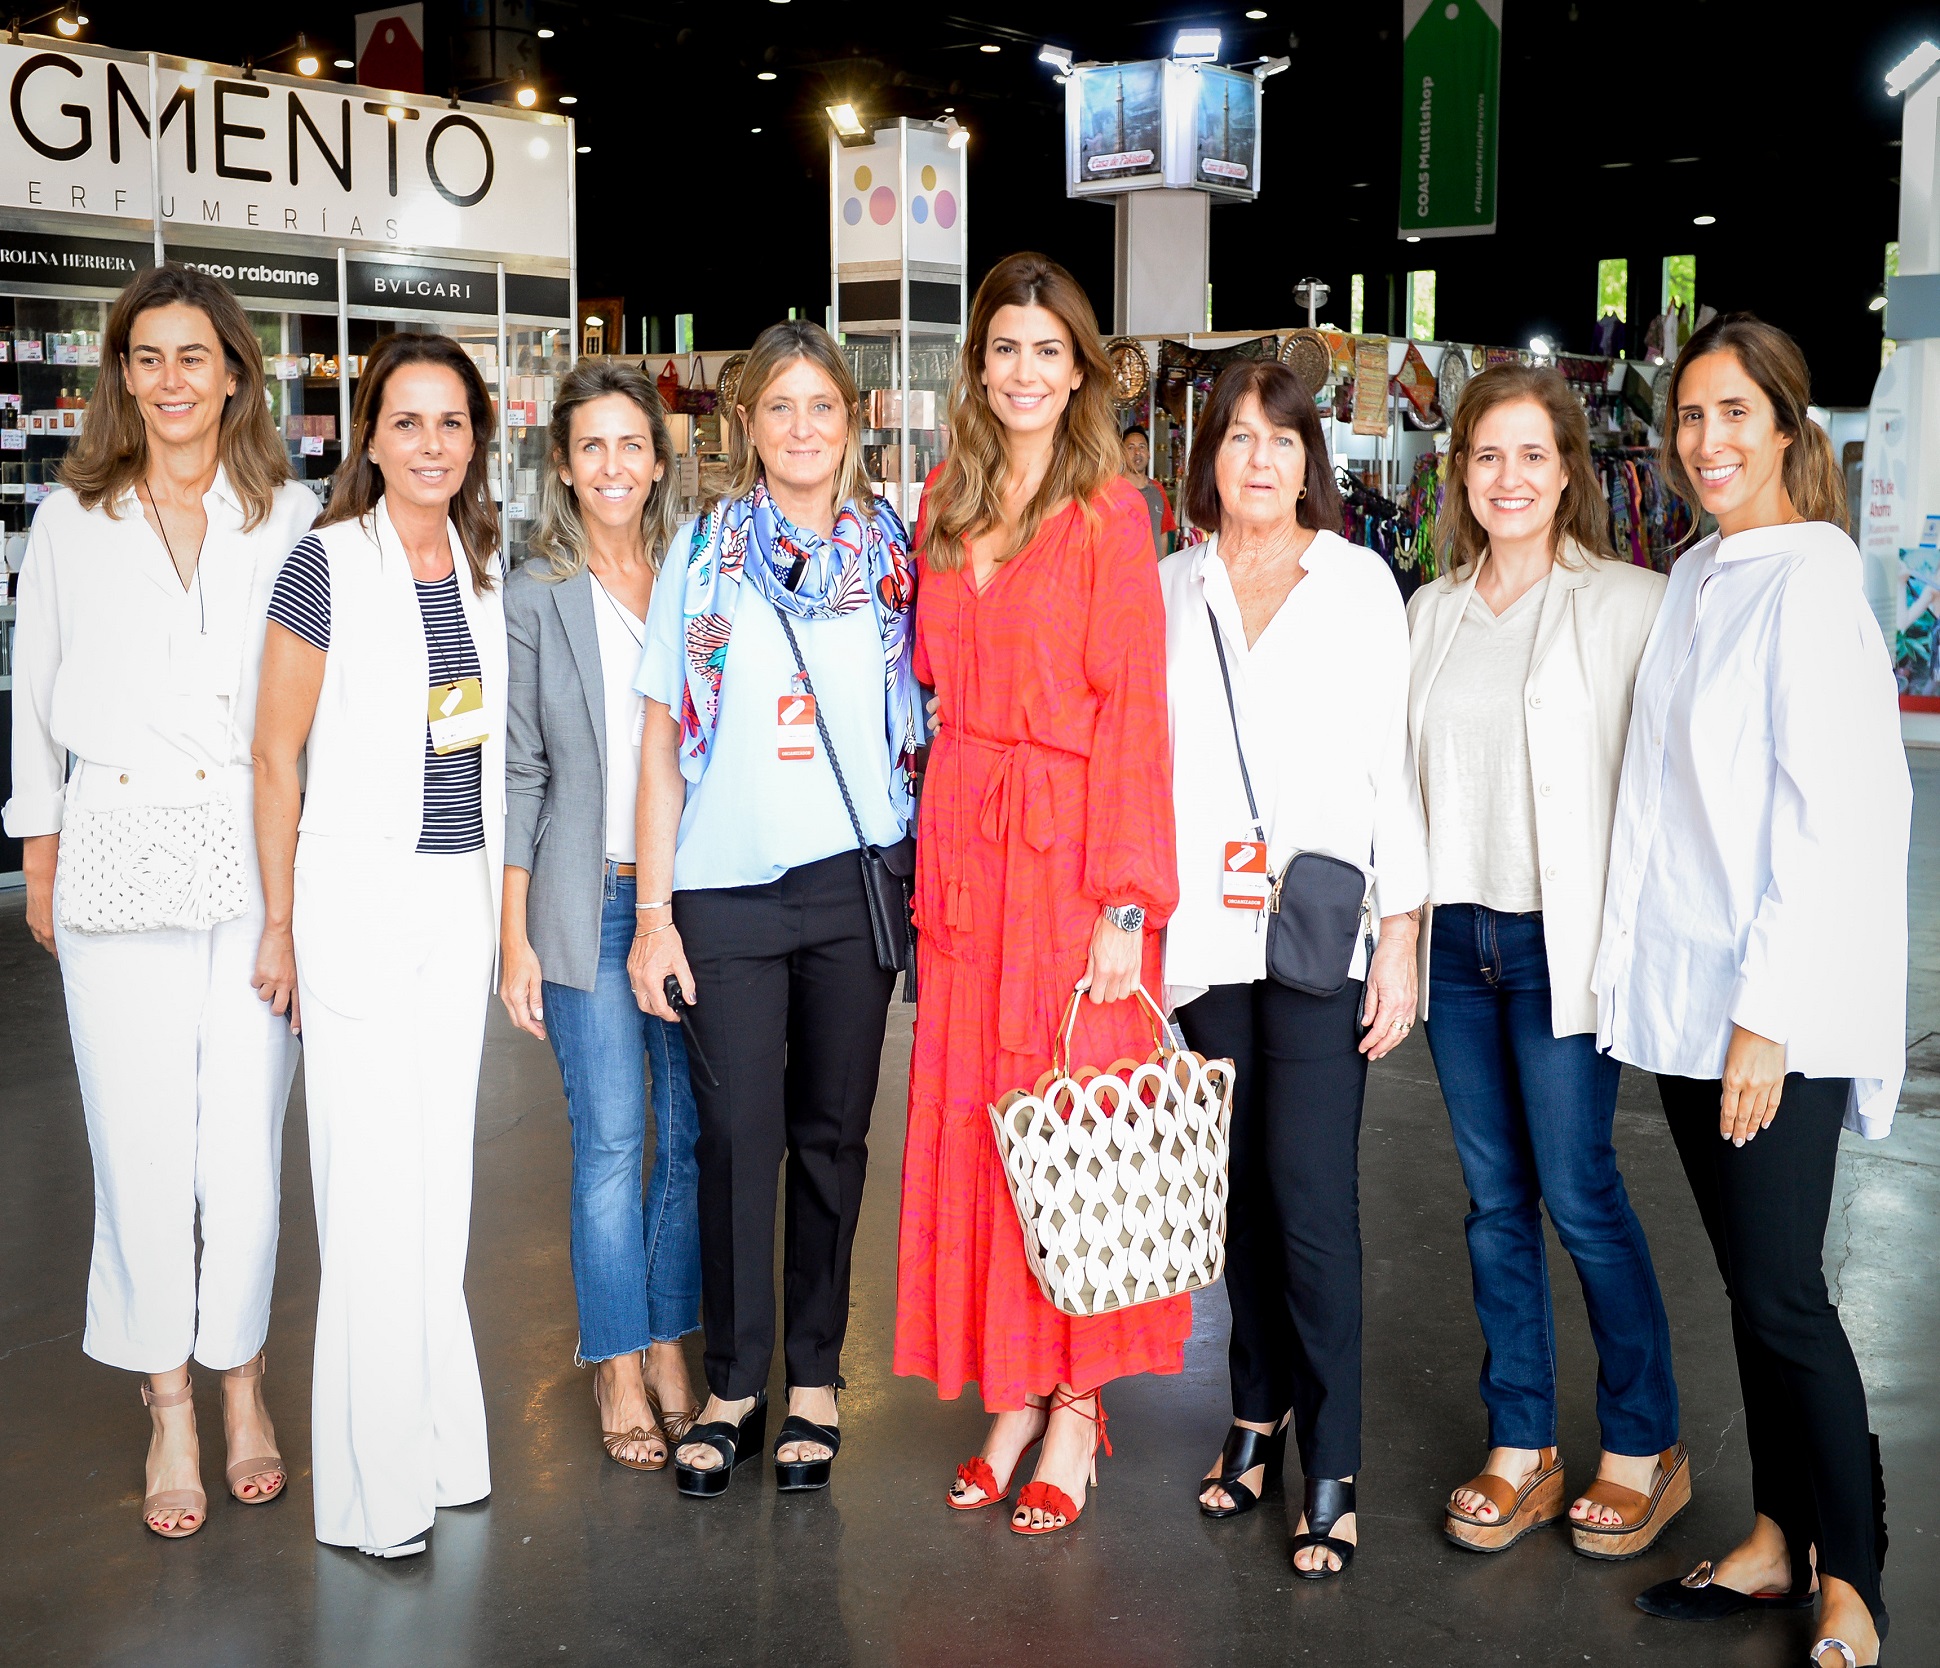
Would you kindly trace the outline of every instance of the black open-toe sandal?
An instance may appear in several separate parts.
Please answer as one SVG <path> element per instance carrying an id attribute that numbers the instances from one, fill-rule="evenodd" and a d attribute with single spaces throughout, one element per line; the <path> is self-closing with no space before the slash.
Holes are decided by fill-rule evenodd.
<path id="1" fill-rule="evenodd" d="M 726 1491 L 738 1466 L 759 1452 L 764 1440 L 768 1401 L 765 1389 L 738 1424 L 720 1420 L 693 1426 L 680 1445 L 706 1445 L 720 1455 L 721 1465 L 701 1470 L 680 1461 L 676 1455 L 674 1466 L 679 1493 L 698 1498 L 717 1497 Z"/>
<path id="2" fill-rule="evenodd" d="M 1354 1544 L 1332 1536 L 1329 1532 L 1340 1518 L 1355 1511 L 1355 1484 L 1334 1479 L 1309 1477 L 1304 1480 L 1304 1514 L 1309 1530 L 1291 1537 L 1290 1555 L 1312 1546 L 1323 1547 L 1339 1559 L 1339 1569 L 1330 1568 L 1323 1562 L 1317 1568 L 1305 1569 L 1294 1563 L 1293 1574 L 1311 1581 L 1325 1580 L 1344 1572 L 1352 1560 L 1356 1549 Z"/>
<path id="3" fill-rule="evenodd" d="M 1221 1488 L 1234 1503 L 1230 1508 L 1210 1506 L 1201 1501 L 1198 1509 L 1206 1517 L 1217 1520 L 1235 1517 L 1254 1509 L 1265 1494 L 1280 1489 L 1290 1420 L 1269 1435 L 1235 1424 L 1230 1428 L 1221 1455 L 1219 1475 L 1200 1479 L 1197 1492 L 1202 1495 L 1210 1488 Z M 1239 1481 L 1248 1471 L 1261 1466 L 1265 1467 L 1259 1494 Z"/>
<path id="4" fill-rule="evenodd" d="M 776 1481 L 779 1491 L 810 1491 L 827 1487 L 831 1479 L 833 1459 L 840 1449 L 842 1436 L 838 1427 L 821 1425 L 791 1413 L 784 1421 L 773 1445 Z M 782 1461 L 779 1456 L 781 1447 L 800 1443 L 813 1443 L 825 1446 L 831 1451 L 827 1457 L 813 1460 Z M 845 1383 L 838 1377 L 832 1393 L 838 1398 Z"/>

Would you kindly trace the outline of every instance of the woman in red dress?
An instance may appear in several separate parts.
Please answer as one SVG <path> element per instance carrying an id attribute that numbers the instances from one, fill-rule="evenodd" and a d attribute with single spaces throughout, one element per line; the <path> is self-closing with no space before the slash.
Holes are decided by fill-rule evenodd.
<path id="1" fill-rule="evenodd" d="M 949 1399 L 974 1379 L 993 1418 L 982 1452 L 959 1467 L 948 1502 L 962 1510 L 1003 1501 L 1026 1450 L 1042 1441 L 1034 1480 L 1021 1493 L 1010 1523 L 1022 1534 L 1055 1531 L 1079 1516 L 1105 1422 L 1097 1388 L 1126 1373 L 1179 1371 L 1192 1316 L 1184 1296 L 1081 1320 L 1057 1312 L 1036 1286 L 988 1117 L 990 1103 L 1009 1088 L 1033 1085 L 1050 1064 L 1054 1032 L 1081 977 L 1090 983 L 1073 1044 L 1073 1060 L 1100 1065 L 1150 1053 L 1153 1033 L 1131 993 L 1160 988 L 1160 931 L 1177 901 L 1164 666 L 1164 617 L 1145 505 L 1123 476 L 1107 365 L 1091 306 L 1068 272 L 1037 254 L 1003 260 L 979 287 L 951 398 L 952 457 L 929 480 L 916 539 L 929 569 L 917 600 L 916 676 L 936 689 L 936 729 L 920 811 L 917 887 L 920 998 L 913 1053 L 903 1183 L 895 1371 L 930 1378 Z"/>

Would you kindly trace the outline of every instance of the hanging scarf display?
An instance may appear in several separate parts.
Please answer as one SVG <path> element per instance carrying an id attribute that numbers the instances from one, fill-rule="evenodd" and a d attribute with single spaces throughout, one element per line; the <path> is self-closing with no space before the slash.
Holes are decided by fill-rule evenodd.
<path id="1" fill-rule="evenodd" d="M 884 659 L 886 744 L 892 764 L 891 795 L 905 823 L 912 814 L 920 696 L 910 663 L 915 579 L 904 525 L 885 501 L 876 501 L 873 517 L 864 517 L 851 502 L 841 508 L 828 538 L 793 526 L 777 507 L 759 479 L 749 494 L 703 513 L 688 542 L 682 599 L 685 688 L 681 711 L 681 770 L 690 783 L 701 779 L 718 723 L 721 683 L 737 603 L 744 583 L 752 585 L 778 612 L 806 622 L 842 617 L 866 605 L 874 610 Z"/>

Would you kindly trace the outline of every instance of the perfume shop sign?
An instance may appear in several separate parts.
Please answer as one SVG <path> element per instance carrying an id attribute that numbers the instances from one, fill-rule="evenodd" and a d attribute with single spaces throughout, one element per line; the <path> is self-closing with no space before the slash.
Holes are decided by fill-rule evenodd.
<path id="1" fill-rule="evenodd" d="M 153 104 L 146 56 L 28 41 L 0 45 L 0 210 L 160 221 L 170 241 L 264 232 L 366 246 L 397 246 L 564 258 L 569 255 L 570 130 L 558 117 L 522 117 L 415 96 L 159 59 Z M 151 144 L 159 149 L 160 198 L 151 184 Z"/>

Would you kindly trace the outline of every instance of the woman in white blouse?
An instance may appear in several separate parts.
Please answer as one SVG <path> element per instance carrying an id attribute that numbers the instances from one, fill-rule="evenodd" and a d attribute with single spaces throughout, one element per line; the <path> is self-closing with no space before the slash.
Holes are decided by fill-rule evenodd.
<path id="1" fill-rule="evenodd" d="M 265 406 L 261 348 L 233 295 L 216 279 L 168 265 L 133 280 L 110 311 L 99 380 L 60 490 L 38 509 L 21 578 L 14 667 L 13 788 L 4 826 L 25 845 L 29 930 L 59 957 L 95 1175 L 96 1222 L 83 1350 L 98 1360 L 149 1376 L 142 1392 L 153 1419 L 142 1517 L 152 1531 L 179 1539 L 207 1521 L 188 1359 L 222 1373 L 231 1494 L 248 1505 L 275 1498 L 286 1479 L 260 1386 L 278 1236 L 281 1127 L 297 1051 L 289 1023 L 258 1001 L 250 980 L 264 909 L 252 843 L 250 752 L 265 606 L 283 558 L 315 517 L 315 497 L 294 480 Z"/>
<path id="2" fill-rule="evenodd" d="M 1564 1514 L 1565 1474 L 1557 1449 L 1556 1353 L 1542 1219 L 1544 1205 L 1581 1282 L 1598 1360 L 1597 1403 L 1603 1450 L 1596 1479 L 1569 1510 L 1577 1550 L 1608 1559 L 1641 1553 L 1690 1500 L 1690 1465 L 1681 1444 L 1667 1319 L 1643 1230 L 1627 1197 L 1612 1139 L 1620 1066 L 1596 1047 L 1596 1005 L 1589 981 L 1601 926 L 1609 834 L 1635 673 L 1665 588 L 1661 575 L 1609 558 L 1608 515 L 1593 468 L 1584 410 L 1557 371 L 1510 365 L 1486 369 L 1464 390 L 1450 433 L 1450 487 L 1440 525 L 1447 572 L 1412 598 L 1410 728 L 1429 832 L 1432 910 L 1424 927 L 1424 1016 L 1471 1204 L 1465 1223 L 1476 1309 L 1486 1344 L 1480 1382 L 1491 1448 L 1483 1471 L 1449 1496 L 1444 1528 L 1449 1539 L 1474 1551 L 1498 1552 Z"/>
<path id="3" fill-rule="evenodd" d="M 1318 1581 L 1343 1569 L 1356 1543 L 1353 1482 L 1361 1462 L 1361 1275 L 1357 1151 L 1367 1064 L 1399 1045 L 1415 1022 L 1417 912 L 1429 889 L 1421 810 L 1407 749 L 1408 636 L 1401 596 L 1381 558 L 1342 539 L 1329 459 L 1312 399 L 1284 366 L 1249 362 L 1229 366 L 1215 386 L 1193 452 L 1186 495 L 1190 519 L 1216 536 L 1162 563 L 1181 902 L 1166 931 L 1165 979 L 1185 1036 L 1196 1051 L 1237 1062 L 1227 1268 L 1234 1425 L 1199 1498 L 1208 1517 L 1248 1511 L 1279 1478 L 1290 1424 L 1300 1451 L 1306 1493 L 1293 1544 L 1296 1573 Z M 1268 974 L 1269 888 L 1277 879 L 1284 913 L 1309 899 L 1312 874 L 1349 882 L 1346 930 L 1304 946 L 1314 976 L 1295 989 Z"/>
<path id="4" fill-rule="evenodd" d="M 1668 1120 L 1729 1295 L 1757 1517 L 1751 1534 L 1732 1551 L 1638 1597 L 1640 1609 L 1693 1620 L 1753 1609 L 1811 1607 L 1815 1567 L 1821 1607 L 1813 1668 L 1873 1664 L 1888 1625 L 1879 1582 L 1885 1547 L 1883 1482 L 1860 1373 L 1824 1279 L 1822 1257 L 1841 1126 L 1873 1139 L 1888 1134 L 1903 1077 L 1910 791 L 1889 657 L 1862 591 L 1860 559 L 1846 532 L 1843 481 L 1826 436 L 1810 418 L 1808 368 L 1791 338 L 1747 315 L 1729 315 L 1696 332 L 1671 373 L 1664 469 L 1679 493 L 1717 518 L 1718 532 L 1680 557 L 1639 672 L 1616 812 L 1602 941 L 1595 972 L 1600 1042 L 1619 1059 L 1657 1073 Z"/>

